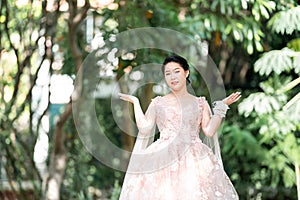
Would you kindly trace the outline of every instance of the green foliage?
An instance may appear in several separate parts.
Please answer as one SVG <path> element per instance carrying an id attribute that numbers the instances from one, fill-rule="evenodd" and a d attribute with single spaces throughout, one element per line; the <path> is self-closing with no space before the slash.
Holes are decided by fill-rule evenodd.
<path id="1" fill-rule="evenodd" d="M 114 11 L 110 11 L 105 15 L 109 17 L 104 21 L 113 19 L 115 24 L 115 30 L 122 31 L 129 29 L 135 28 L 152 26 L 155 27 L 163 27 L 167 26 L 176 28 L 178 24 L 178 19 L 177 15 L 178 11 L 175 2 L 170 0 L 162 1 L 155 0 L 153 1 L 148 0 L 146 1 L 133 0 L 131 1 L 127 1 L 124 5 L 120 3 L 120 9 Z M 110 32 L 110 31 L 114 30 L 106 26 L 106 31 Z"/>
<path id="2" fill-rule="evenodd" d="M 288 102 L 289 96 L 288 92 L 292 91 L 299 83 L 298 79 L 291 81 L 291 76 L 277 76 L 285 72 L 289 72 L 293 67 L 293 63 L 291 59 L 297 52 L 287 49 L 280 51 L 274 51 L 267 53 L 255 63 L 255 70 L 259 72 L 260 76 L 273 74 L 266 81 L 261 83 L 260 86 L 263 92 L 252 93 L 239 104 L 239 112 L 246 117 L 250 117 L 253 119 L 252 126 L 258 129 L 260 143 L 270 150 L 266 153 L 265 158 L 262 163 L 263 166 L 267 166 L 271 185 L 275 188 L 282 183 L 288 188 L 294 187 L 296 178 L 294 170 L 292 166 L 299 158 L 299 148 L 298 148 L 300 140 L 295 138 L 295 133 L 299 127 L 297 127 L 300 122 L 299 118 L 294 115 L 300 112 L 299 105 L 300 101 L 295 101 L 291 104 Z"/>
<path id="3" fill-rule="evenodd" d="M 300 38 L 295 38 L 297 39 L 292 39 L 289 43 L 288 41 L 287 47 L 293 50 L 298 53 L 293 57 L 293 66 L 295 70 L 296 73 L 299 74 L 300 74 L 300 52 L 299 54 L 300 50 Z"/>
<path id="4" fill-rule="evenodd" d="M 255 62 L 255 68 L 254 68 L 257 73 L 258 71 L 260 75 L 264 75 L 268 76 L 271 72 L 273 72 L 277 74 L 280 74 L 285 71 L 290 71 L 294 66 L 293 62 L 294 63 L 292 58 L 298 56 L 298 53 L 294 52 L 294 51 L 287 48 L 285 48 L 281 50 L 275 50 L 265 53 L 260 59 Z"/>
<path id="5" fill-rule="evenodd" d="M 275 99 L 274 97 L 270 97 L 265 94 L 266 93 L 261 92 L 261 93 L 252 94 L 242 102 L 239 105 L 239 111 L 244 114 L 245 117 L 248 117 L 254 111 L 259 115 L 265 114 L 269 114 L 272 112 L 273 108 L 277 108 L 278 110 L 278 104 Z"/>
<path id="6" fill-rule="evenodd" d="M 288 41 L 287 47 L 295 51 L 300 52 L 300 38 L 295 38 L 297 39 L 294 39 L 289 42 Z"/>
<path id="7" fill-rule="evenodd" d="M 264 20 L 269 19 L 271 15 L 275 10 L 276 4 L 274 1 L 247 1 L 243 0 L 239 1 L 238 0 L 226 1 L 218 0 L 214 1 L 210 4 L 203 0 L 193 1 L 191 7 L 192 15 L 187 17 L 183 24 L 181 24 L 183 30 L 185 29 L 194 34 L 200 35 L 201 38 L 210 40 L 215 39 L 212 33 L 219 32 L 222 34 L 222 40 L 224 41 L 232 47 L 237 43 L 241 43 L 248 54 L 252 54 L 256 51 L 263 52 L 263 41 L 262 39 L 265 35 L 261 21 Z"/>
<path id="8" fill-rule="evenodd" d="M 300 83 L 299 79 L 292 80 L 290 75 L 292 71 L 299 74 L 299 57 L 298 38 L 292 40 L 287 44 L 288 48 L 286 47 L 281 50 L 273 50 L 263 54 L 263 56 L 255 62 L 254 69 L 261 76 L 266 76 L 269 78 L 260 84 L 263 92 L 254 93 L 245 98 L 239 106 L 240 113 L 247 117 L 255 119 L 251 125 L 257 128 L 260 135 L 259 140 L 260 143 L 270 149 L 262 163 L 263 165 L 268 167 L 267 173 L 271 175 L 269 180 L 273 188 L 278 187 L 282 182 L 286 188 L 294 187 L 296 183 L 296 176 L 292 166 L 299 161 L 299 148 L 300 140 L 294 136 L 299 128 L 300 120 L 296 113 L 300 113 L 299 105 L 300 103 L 298 95 L 291 98 L 289 92 L 297 93 L 294 88 Z M 275 14 L 267 24 L 277 33 L 288 34 L 299 31 L 299 24 L 300 14 L 299 6 L 284 10 Z M 287 73 L 283 76 L 279 77 L 282 73 Z"/>
<path id="9" fill-rule="evenodd" d="M 112 195 L 110 199 L 111 200 L 118 200 L 121 192 L 121 186 L 120 186 L 118 181 L 115 181 L 114 186 L 112 193 Z"/>
<path id="10" fill-rule="evenodd" d="M 102 129 L 102 130 L 109 139 L 111 141 L 118 146 L 122 146 L 121 135 L 120 129 L 119 128 L 116 124 L 114 118 L 112 114 L 111 105 L 111 101 L 108 97 L 108 99 L 97 99 L 96 102 L 96 111 L 98 118 L 99 123 Z"/>
<path id="11" fill-rule="evenodd" d="M 296 7 L 289 9 L 281 11 L 275 14 L 268 23 L 268 26 L 272 28 L 271 29 L 277 33 L 285 34 L 291 34 L 296 31 L 300 31 L 300 22 L 299 24 L 300 18 L 300 6 L 296 6 Z"/>
<path id="12" fill-rule="evenodd" d="M 67 166 L 61 191 L 63 199 L 92 199 L 102 197 L 109 195 L 106 191 L 111 189 L 111 186 L 114 181 L 116 182 L 115 189 L 116 196 L 117 194 L 117 185 L 119 179 L 123 178 L 121 172 L 115 171 L 109 167 L 105 166 L 88 152 L 77 134 L 71 134 L 76 132 L 74 125 L 70 119 L 66 128 L 65 128 L 68 133 L 67 147 L 69 151 L 68 152 L 68 159 Z M 96 103 L 97 107 L 96 109 L 99 114 L 100 111 L 100 121 L 101 125 L 105 127 L 105 130 L 109 129 L 111 132 L 113 129 L 112 124 L 105 122 L 113 122 L 112 116 L 106 113 L 111 111 L 110 106 L 104 105 L 110 102 L 107 100 L 100 103 Z M 116 141 L 119 138 L 114 136 L 112 133 L 106 135 L 111 139 Z"/>
<path id="13" fill-rule="evenodd" d="M 259 150 L 260 152 L 264 152 L 264 158 L 261 162 L 261 167 L 256 168 L 260 168 L 266 165 L 268 170 L 265 172 L 269 175 L 265 179 L 264 185 L 271 184 L 275 188 L 279 186 L 282 180 L 284 187 L 290 188 L 295 186 L 296 177 L 292 166 L 295 160 L 298 156 L 299 148 L 293 148 L 299 146 L 299 141 L 288 139 L 291 137 L 295 138 L 293 133 L 296 129 L 295 125 L 300 123 L 300 121 L 296 121 L 289 115 L 283 111 L 276 111 L 272 110 L 267 113 L 258 113 L 254 111 L 259 106 L 253 105 L 258 101 L 250 102 L 248 98 L 240 106 L 240 111 L 243 112 L 243 107 L 247 106 L 251 106 L 254 110 L 252 111 L 251 118 L 254 119 L 252 124 L 249 126 L 258 128 L 259 135 L 257 137 L 260 144 L 266 147 L 259 147 L 266 150 Z M 253 94 L 251 98 L 254 98 L 256 94 Z"/>
<path id="14" fill-rule="evenodd" d="M 243 130 L 237 125 L 233 125 L 229 126 L 224 127 L 224 138 L 222 138 L 226 144 L 225 145 L 222 150 L 222 154 L 227 154 L 231 156 L 237 156 L 242 157 L 246 156 L 247 159 L 257 159 L 258 161 L 264 157 L 262 156 L 264 156 L 262 147 L 259 144 L 256 138 L 247 130 Z M 231 141 L 230 143 L 226 143 L 225 141 Z M 254 148 L 257 151 L 253 152 Z"/>
<path id="15" fill-rule="evenodd" d="M 32 109 L 33 105 L 30 87 L 35 79 L 38 67 L 37 50 L 37 42 L 40 35 L 39 31 L 41 26 L 40 20 L 42 15 L 42 7 L 41 2 L 35 1 L 31 1 L 26 4 L 20 5 L 22 2 L 13 0 L 11 1 L 1 1 L 0 6 L 0 87 L 0 160 L 3 164 L 0 170 L 5 172 L 8 178 L 7 182 L 13 187 L 18 188 L 15 192 L 19 199 L 25 199 L 27 194 L 32 192 L 31 199 L 39 199 L 41 192 L 41 178 L 33 161 L 34 147 L 37 137 L 36 131 L 33 127 L 32 119 L 33 113 Z M 29 181 L 32 185 L 32 191 L 28 191 L 24 186 L 24 181 Z M 2 184 L 2 177 L 0 177 L 0 184 Z"/>
<path id="16" fill-rule="evenodd" d="M 221 140 L 222 150 L 222 156 L 225 168 L 225 170 L 229 176 L 238 192 L 241 197 L 245 198 L 249 198 L 249 191 L 257 191 L 261 190 L 261 186 L 265 187 L 264 186 L 268 184 L 266 181 L 270 175 L 262 168 L 261 164 L 265 159 L 267 153 L 267 149 L 260 145 L 257 139 L 255 134 L 241 127 L 246 127 L 239 123 L 229 124 L 225 123 L 223 131 Z"/>

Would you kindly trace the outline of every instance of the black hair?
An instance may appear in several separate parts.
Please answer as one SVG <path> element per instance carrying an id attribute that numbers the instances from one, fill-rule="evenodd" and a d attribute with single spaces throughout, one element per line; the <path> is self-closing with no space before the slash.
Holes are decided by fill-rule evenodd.
<path id="1" fill-rule="evenodd" d="M 189 70 L 189 66 L 187 60 L 184 58 L 178 55 L 174 55 L 170 56 L 166 58 L 165 59 L 162 66 L 162 71 L 164 75 L 165 67 L 165 65 L 171 62 L 174 62 L 179 64 L 184 70 L 185 71 Z M 189 73 L 186 79 L 188 85 L 189 83 L 190 85 L 189 75 Z"/>

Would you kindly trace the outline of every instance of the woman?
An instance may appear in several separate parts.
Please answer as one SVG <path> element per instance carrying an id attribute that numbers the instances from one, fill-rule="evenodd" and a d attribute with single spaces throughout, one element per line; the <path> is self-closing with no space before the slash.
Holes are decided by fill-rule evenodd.
<path id="1" fill-rule="evenodd" d="M 217 101 L 214 105 L 213 110 L 213 116 L 207 102 L 204 97 L 196 97 L 188 93 L 187 88 L 189 81 L 189 66 L 186 60 L 179 56 L 175 55 L 165 59 L 162 69 L 167 84 L 170 88 L 171 92 L 164 96 L 159 96 L 153 99 L 148 108 L 146 113 L 144 114 L 140 106 L 139 100 L 134 96 L 119 93 L 121 99 L 133 103 L 135 117 L 139 133 L 123 184 L 120 199 L 123 200 L 191 200 L 225 200 L 238 199 L 238 196 L 223 168 L 222 163 L 209 147 L 204 144 L 199 137 L 199 128 L 208 137 L 216 136 L 216 132 L 229 106 L 240 98 L 240 92 L 234 93 L 221 101 Z M 153 131 L 156 124 L 160 132 L 160 138 L 147 147 L 148 139 L 153 136 Z"/>

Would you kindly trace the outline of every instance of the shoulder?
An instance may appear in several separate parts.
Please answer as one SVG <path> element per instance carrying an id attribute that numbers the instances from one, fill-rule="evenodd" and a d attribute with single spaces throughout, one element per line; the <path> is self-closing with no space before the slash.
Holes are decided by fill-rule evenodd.
<path id="1" fill-rule="evenodd" d="M 200 97 L 196 96 L 195 95 L 196 100 L 201 103 L 205 103 L 206 102 L 207 103 L 206 97 L 204 96 L 198 96 Z"/>
<path id="2" fill-rule="evenodd" d="M 159 95 L 153 98 L 152 101 L 159 101 L 172 99 L 172 96 L 169 94 L 167 94 L 162 96 L 160 95 Z"/>
<path id="3" fill-rule="evenodd" d="M 151 99 L 151 103 L 156 104 L 160 102 L 163 97 L 161 96 L 157 96 Z"/>
<path id="4" fill-rule="evenodd" d="M 157 96 L 151 99 L 152 101 L 156 101 L 162 99 L 164 97 L 160 96 Z"/>
<path id="5" fill-rule="evenodd" d="M 210 107 L 208 101 L 207 101 L 205 96 L 198 96 L 200 97 L 195 97 L 197 100 L 199 106 L 204 110 L 210 109 Z"/>
<path id="6" fill-rule="evenodd" d="M 168 95 L 160 96 L 160 95 L 153 98 L 152 97 L 151 103 L 155 105 L 162 105 L 169 104 L 167 103 L 173 100 L 174 100 L 170 94 L 166 94 Z"/>

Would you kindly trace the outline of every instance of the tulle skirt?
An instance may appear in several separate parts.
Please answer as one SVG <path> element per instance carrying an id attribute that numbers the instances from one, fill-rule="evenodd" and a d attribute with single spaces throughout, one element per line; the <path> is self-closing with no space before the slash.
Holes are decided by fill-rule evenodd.
<path id="1" fill-rule="evenodd" d="M 146 161 L 149 162 L 147 156 L 151 157 L 151 153 L 162 147 L 168 145 L 168 141 L 162 140 L 159 139 L 147 148 L 145 151 L 144 159 L 138 161 L 139 163 L 135 163 L 135 167 L 140 167 L 141 171 L 138 173 L 131 173 L 129 170 L 126 174 L 121 191 L 120 200 L 234 200 L 238 199 L 238 195 L 235 190 L 230 180 L 224 170 L 222 165 L 217 160 L 211 149 L 204 144 L 200 139 L 196 139 L 186 150 L 183 154 L 182 152 L 175 161 L 161 168 L 155 168 L 158 170 L 142 171 Z M 155 158 L 156 164 L 167 163 L 162 161 L 162 159 L 166 159 L 166 156 L 171 157 L 172 152 L 169 156 L 161 154 L 159 157 Z M 131 162 L 135 162 L 132 159 Z"/>

